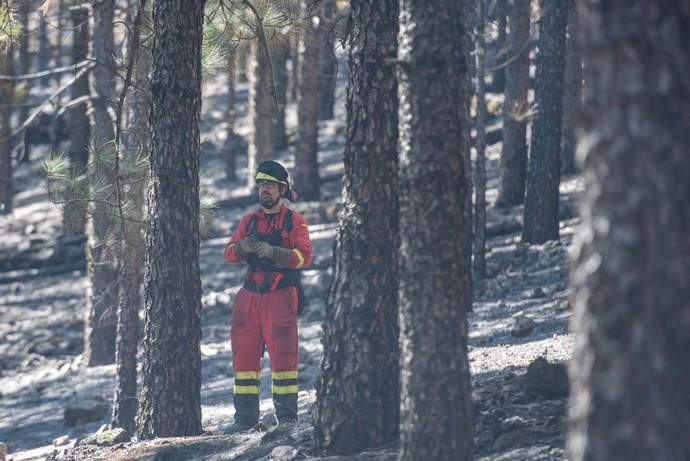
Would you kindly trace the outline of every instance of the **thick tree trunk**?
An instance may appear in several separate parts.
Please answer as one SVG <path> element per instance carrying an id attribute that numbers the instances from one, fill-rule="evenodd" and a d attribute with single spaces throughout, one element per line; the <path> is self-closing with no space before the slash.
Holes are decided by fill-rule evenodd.
<path id="1" fill-rule="evenodd" d="M 13 210 L 13 200 L 14 190 L 12 156 L 13 141 L 10 137 L 12 132 L 12 103 L 14 99 L 14 85 L 12 81 L 0 81 L 0 99 L 2 102 L 2 107 L 0 107 L 0 214 L 10 214 Z M 0 74 L 7 75 L 13 75 L 13 45 L 10 43 L 7 50 L 0 53 Z"/>
<path id="2" fill-rule="evenodd" d="M 687 47 L 690 12 L 685 3 L 668 0 L 655 2 L 622 0 L 604 3 L 581 2 L 583 51 L 586 57 L 585 96 L 587 103 L 582 127 L 587 141 L 583 164 L 586 183 L 581 226 L 574 253 L 575 264 L 572 273 L 575 343 L 571 367 L 572 393 L 570 409 L 569 459 L 573 461 L 646 460 L 690 460 L 690 444 L 686 441 L 690 422 L 690 354 L 690 238 L 690 157 L 690 126 Z"/>
<path id="3" fill-rule="evenodd" d="M 224 149 L 224 154 L 226 173 L 227 180 L 237 180 L 237 169 L 236 165 L 237 161 L 237 134 L 235 133 L 236 111 L 235 105 L 236 93 L 235 89 L 237 69 L 237 49 L 235 51 L 228 53 L 226 69 L 227 77 L 227 87 L 228 93 L 226 118 L 227 124 L 227 134 Z"/>
<path id="4" fill-rule="evenodd" d="M 399 425 L 399 387 L 397 301 L 398 197 L 396 185 L 398 128 L 395 68 L 390 61 L 396 54 L 398 1 L 394 0 L 352 0 L 350 13 L 353 26 L 350 38 L 347 143 L 345 149 L 344 207 L 337 236 L 335 277 L 329 291 L 323 340 L 324 348 L 314 421 L 316 441 L 319 447 L 330 452 L 349 454 L 397 440 Z M 377 31 L 379 40 L 367 40 L 372 29 Z"/>
<path id="5" fill-rule="evenodd" d="M 112 421 L 113 427 L 123 427 L 131 433 L 135 431 L 135 420 L 137 409 L 137 354 L 139 314 L 141 303 L 140 291 L 143 279 L 142 268 L 144 264 L 144 241 L 142 235 L 142 226 L 138 221 L 143 220 L 143 209 L 146 186 L 144 174 L 137 182 L 131 184 L 127 196 L 134 204 L 131 216 L 133 220 L 125 223 L 126 236 L 121 242 L 122 261 L 120 267 L 120 293 L 118 309 L 116 360 L 117 379 L 114 398 Z M 127 156 L 126 161 L 133 162 L 149 153 L 151 144 L 148 118 L 151 100 L 148 76 L 150 72 L 152 58 L 150 49 L 144 46 L 139 46 L 133 77 L 133 84 L 128 101 L 129 123 L 131 130 L 125 133 L 123 137 L 124 151 Z M 133 5 L 131 9 L 136 10 L 138 5 Z"/>
<path id="6" fill-rule="evenodd" d="M 320 43 L 320 77 L 319 120 L 331 120 L 334 116 L 335 85 L 336 63 L 334 51 L 336 37 L 334 29 L 335 15 L 335 0 L 321 0 L 320 31 L 319 37 Z"/>
<path id="7" fill-rule="evenodd" d="M 315 201 L 320 199 L 318 161 L 318 127 L 320 78 L 319 71 L 319 58 L 320 44 L 319 39 L 320 27 L 314 27 L 306 26 L 301 36 L 300 49 L 301 78 L 299 82 L 298 109 L 298 132 L 297 147 L 295 157 L 294 180 L 302 199 Z M 305 11 L 309 2 L 303 0 L 303 7 Z"/>
<path id="8" fill-rule="evenodd" d="M 539 113 L 535 121 L 533 130 L 526 188 L 522 241 L 537 244 L 559 239 L 559 219 L 558 214 L 560 171 L 560 153 L 565 56 L 565 34 L 567 18 L 567 2 L 560 0 L 541 0 L 541 11 L 539 45 L 537 65 L 535 97 Z"/>
<path id="9" fill-rule="evenodd" d="M 509 8 L 509 24 L 510 30 L 508 59 L 512 59 L 506 68 L 506 82 L 503 115 L 503 139 L 500 163 L 499 195 L 496 206 L 515 206 L 524 202 L 527 159 L 526 126 L 527 122 L 526 117 L 529 74 L 530 0 L 514 0 Z"/>
<path id="10" fill-rule="evenodd" d="M 272 125 L 273 112 L 274 108 L 270 90 L 270 86 L 272 78 L 265 51 L 257 40 L 253 40 L 251 46 L 248 65 L 250 78 L 249 85 L 250 89 L 249 100 L 249 118 L 253 127 L 250 137 L 248 152 L 248 172 L 247 183 L 250 188 L 254 186 L 254 176 L 259 163 L 273 158 Z"/>
<path id="11" fill-rule="evenodd" d="M 90 137 L 89 120 L 87 114 L 87 101 L 70 108 L 69 115 L 69 150 L 70 168 L 75 175 L 85 175 L 85 168 L 88 162 L 88 148 Z M 70 9 L 73 36 L 72 61 L 74 65 L 87 58 L 88 53 L 89 33 L 88 21 L 89 9 L 83 6 L 75 6 Z M 66 204 L 63 210 L 63 233 L 68 234 L 85 234 L 86 206 L 82 201 Z M 72 84 L 71 91 L 72 100 L 89 95 L 89 75 L 85 74 Z"/>
<path id="12" fill-rule="evenodd" d="M 486 18 L 486 5 L 484 1 L 480 1 L 477 25 L 476 60 L 477 90 L 476 143 L 476 166 L 474 170 L 475 187 L 474 240 L 474 249 L 473 267 L 475 278 L 484 279 L 486 266 L 485 259 L 486 233 L 486 168 L 485 161 L 487 109 L 485 101 L 486 88 L 484 75 L 485 71 L 485 60 L 486 46 L 484 37 Z"/>
<path id="13" fill-rule="evenodd" d="M 87 303 L 85 327 L 85 342 L 84 361 L 89 366 L 93 366 L 113 363 L 115 358 L 115 345 L 118 289 L 117 272 L 115 259 L 118 249 L 111 246 L 107 236 L 114 223 L 112 216 L 114 212 L 109 206 L 99 202 L 91 201 L 88 207 L 88 218 L 86 223 L 87 243 L 87 269 L 90 285 L 87 291 Z M 114 127 L 111 115 L 112 85 L 114 72 L 112 27 L 114 14 L 114 0 L 95 0 L 93 6 L 91 55 L 100 64 L 91 71 L 89 84 L 92 98 L 91 123 L 92 144 L 94 148 L 90 162 L 89 180 L 93 186 L 102 181 L 112 185 L 113 174 L 111 164 L 106 158 L 114 156 Z"/>
<path id="14" fill-rule="evenodd" d="M 152 136 L 151 170 L 148 203 L 148 230 L 146 236 L 145 295 L 145 332 L 143 346 L 142 388 L 137 425 L 140 438 L 195 435 L 201 432 L 200 388 L 201 384 L 200 326 L 201 288 L 199 269 L 199 125 L 201 102 L 201 50 L 204 1 L 192 2 L 185 0 L 159 0 L 154 3 L 154 42 L 151 84 L 152 100 L 151 124 Z"/>
<path id="15" fill-rule="evenodd" d="M 563 106 L 562 136 L 561 143 L 561 170 L 563 174 L 572 174 L 576 172 L 575 163 L 576 136 L 575 131 L 576 118 L 581 106 L 582 88 L 582 63 L 577 38 L 577 11 L 572 1 L 569 6 L 567 25 L 567 30 L 565 64 L 565 74 Z"/>
<path id="16" fill-rule="evenodd" d="M 278 48 L 273 51 L 272 55 L 273 67 L 275 78 L 275 86 L 277 101 L 278 99 L 279 110 L 273 110 L 273 151 L 276 152 L 286 150 L 288 143 L 287 139 L 285 109 L 286 102 L 288 73 L 287 75 L 287 49 Z"/>
<path id="17" fill-rule="evenodd" d="M 467 178 L 464 158 L 469 155 L 469 28 L 467 24 L 471 11 L 467 1 L 437 0 L 431 7 L 427 0 L 402 0 L 400 4 L 399 64 L 400 138 L 399 194 L 400 200 L 400 282 L 399 287 L 401 363 L 401 460 L 472 460 L 473 432 L 469 366 L 467 356 L 467 312 L 470 308 L 470 288 L 465 241 Z"/>

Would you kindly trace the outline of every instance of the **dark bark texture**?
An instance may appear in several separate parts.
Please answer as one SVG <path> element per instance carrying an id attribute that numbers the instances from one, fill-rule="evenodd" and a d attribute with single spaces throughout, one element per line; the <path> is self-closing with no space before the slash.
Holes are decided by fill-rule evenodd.
<path id="1" fill-rule="evenodd" d="M 582 90 L 582 66 L 581 55 L 577 41 L 577 10 L 575 6 L 575 0 L 569 0 L 569 6 L 567 24 L 564 94 L 563 101 L 563 114 L 561 148 L 561 170 L 563 174 L 572 174 L 576 172 L 575 158 L 576 142 L 575 128 L 576 124 L 576 118 L 581 106 Z"/>
<path id="2" fill-rule="evenodd" d="M 319 185 L 318 156 L 318 129 L 320 77 L 319 70 L 319 61 L 320 43 L 319 39 L 320 27 L 312 27 L 308 24 L 301 35 L 300 52 L 301 77 L 299 82 L 298 103 L 298 135 L 295 158 L 294 179 L 301 198 L 305 200 L 318 200 L 320 196 Z M 305 11 L 309 2 L 304 0 L 303 7 Z M 312 14 L 319 13 L 317 8 Z"/>
<path id="3" fill-rule="evenodd" d="M 560 171 L 560 154 L 565 58 L 565 36 L 567 17 L 567 2 L 560 0 L 541 0 L 541 8 L 539 44 L 537 63 L 535 96 L 538 112 L 533 128 L 526 186 L 522 241 L 537 244 L 559 239 L 559 221 L 558 214 Z"/>
<path id="4" fill-rule="evenodd" d="M 145 325 L 143 346 L 142 389 L 137 423 L 139 436 L 146 439 L 157 437 L 195 435 L 201 432 L 200 386 L 201 382 L 200 328 L 201 290 L 199 267 L 199 125 L 201 102 L 201 50 L 204 1 L 178 0 L 161 0 L 154 3 L 154 41 L 151 83 L 152 103 L 151 121 L 152 139 L 151 170 L 148 203 L 148 227 L 146 238 L 145 289 Z"/>
<path id="5" fill-rule="evenodd" d="M 288 51 L 287 47 L 278 46 L 274 48 L 272 52 L 273 70 L 275 85 L 276 96 L 279 107 L 277 111 L 274 107 L 273 114 L 273 152 L 284 151 L 288 145 L 288 141 L 286 127 L 286 114 L 285 110 L 286 102 L 288 77 L 287 70 L 287 65 Z"/>
<path id="6" fill-rule="evenodd" d="M 399 178 L 400 216 L 400 279 L 399 288 L 401 375 L 401 460 L 472 460 L 473 432 L 469 366 L 467 358 L 467 312 L 470 308 L 470 288 L 465 239 L 468 184 L 466 174 L 465 157 L 470 155 L 469 86 L 470 58 L 469 41 L 472 9 L 467 1 L 401 0 L 400 5 L 399 60 L 400 148 Z"/>
<path id="7" fill-rule="evenodd" d="M 690 445 L 687 438 L 690 422 L 690 282 L 690 181 L 690 111 L 689 62 L 688 50 L 690 11 L 687 2 L 666 1 L 619 0 L 608 2 L 583 2 L 580 6 L 585 72 L 584 154 L 585 190 L 581 225 L 576 242 L 572 275 L 575 345 L 571 368 L 572 392 L 570 411 L 569 458 L 574 461 L 645 460 L 690 460 Z"/>
<path id="8" fill-rule="evenodd" d="M 486 269 L 485 253 L 486 239 L 486 166 L 485 162 L 487 109 L 485 101 L 486 86 L 484 77 L 485 69 L 486 44 L 484 38 L 486 18 L 486 3 L 481 1 L 478 9 L 476 49 L 477 101 L 476 130 L 476 165 L 474 171 L 474 181 L 476 196 L 474 210 L 473 268 L 475 276 L 480 279 L 484 277 Z"/>
<path id="9" fill-rule="evenodd" d="M 224 154 L 226 174 L 226 178 L 230 180 L 237 180 L 237 167 L 236 169 L 238 144 L 237 136 L 235 132 L 236 112 L 235 104 L 236 96 L 235 86 L 236 82 L 237 68 L 238 50 L 234 50 L 228 53 L 226 60 L 227 88 L 228 93 L 227 104 L 227 109 L 225 117 L 227 124 L 227 135 L 224 147 Z"/>
<path id="10" fill-rule="evenodd" d="M 12 81 L 0 81 L 0 99 L 3 105 L 0 109 L 0 214 L 10 214 L 13 210 L 13 198 L 14 190 L 12 156 L 12 149 L 13 143 L 11 138 L 12 126 L 12 110 L 11 106 L 14 99 L 14 85 Z M 0 52 L 0 74 L 7 75 L 12 75 L 13 71 L 13 45 L 9 44 L 8 49 Z"/>
<path id="11" fill-rule="evenodd" d="M 115 359 L 115 345 L 118 289 L 115 256 L 119 249 L 108 246 L 107 237 L 114 223 L 112 216 L 116 211 L 102 202 L 91 201 L 88 207 L 88 218 L 86 223 L 87 243 L 87 269 L 90 284 L 87 293 L 87 307 L 85 327 L 85 344 L 84 361 L 89 366 L 94 366 L 113 363 Z M 112 161 L 105 161 L 107 157 L 113 158 L 114 140 L 114 125 L 111 117 L 114 68 L 113 53 L 113 34 L 114 0 L 95 0 L 92 7 L 93 12 L 91 24 L 91 55 L 100 64 L 91 71 L 89 83 L 92 99 L 91 124 L 92 144 L 95 148 L 90 163 L 89 179 L 93 185 L 103 181 L 111 185 L 113 180 Z"/>
<path id="12" fill-rule="evenodd" d="M 353 0 L 351 4 L 352 33 L 349 38 L 349 80 L 347 96 L 347 142 L 344 153 L 345 171 L 343 199 L 344 205 L 337 234 L 335 276 L 329 291 L 323 340 L 324 348 L 314 422 L 317 445 L 330 452 L 348 454 L 395 441 L 399 431 L 399 381 L 397 307 L 398 194 L 396 186 L 398 127 L 397 89 L 395 67 L 390 61 L 396 56 L 398 0 Z"/>
<path id="13" fill-rule="evenodd" d="M 336 60 L 334 49 L 336 37 L 334 29 L 335 21 L 335 0 L 321 0 L 320 31 L 320 79 L 319 120 L 330 120 L 334 118 L 335 82 L 336 72 Z"/>
<path id="14" fill-rule="evenodd" d="M 527 100 L 529 81 L 530 0 L 514 0 L 509 7 L 509 50 L 507 59 L 514 59 L 506 66 L 506 81 L 503 114 L 503 138 L 500 166 L 499 195 L 497 205 L 502 206 L 513 206 L 521 204 L 524 200 L 527 162 L 526 121 Z"/>
<path id="15" fill-rule="evenodd" d="M 270 89 L 272 78 L 265 50 L 258 40 L 252 40 L 251 48 L 248 59 L 249 86 L 250 90 L 249 99 L 249 118 L 252 124 L 248 150 L 248 172 L 247 183 L 249 187 L 253 187 L 256 169 L 261 162 L 273 158 L 273 113 L 274 107 Z"/>

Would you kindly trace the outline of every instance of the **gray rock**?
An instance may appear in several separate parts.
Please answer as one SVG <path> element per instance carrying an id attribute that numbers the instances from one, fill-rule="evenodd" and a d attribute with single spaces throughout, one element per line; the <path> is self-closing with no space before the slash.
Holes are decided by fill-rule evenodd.
<path id="1" fill-rule="evenodd" d="M 528 443 L 529 439 L 528 432 L 523 429 L 518 429 L 512 431 L 500 434 L 495 441 L 492 447 L 493 450 L 499 452 L 525 445 Z"/>
<path id="2" fill-rule="evenodd" d="M 79 438 L 75 444 L 75 446 L 94 445 L 98 444 L 97 443 L 97 434 L 87 434 Z"/>
<path id="3" fill-rule="evenodd" d="M 53 438 L 52 445 L 57 447 L 59 446 L 63 446 L 69 444 L 71 438 L 67 435 L 63 435 L 65 436 L 58 437 L 54 439 Z"/>
<path id="4" fill-rule="evenodd" d="M 292 461 L 296 459 L 299 453 L 299 451 L 294 447 L 287 445 L 275 447 L 271 452 L 271 458 L 278 461 Z"/>
<path id="5" fill-rule="evenodd" d="M 514 316 L 514 323 L 513 327 L 511 331 L 511 335 L 516 338 L 521 337 L 525 337 L 531 334 L 534 329 L 535 322 L 530 318 L 524 315 L 524 313 L 520 312 Z"/>
<path id="6" fill-rule="evenodd" d="M 569 380 L 565 363 L 548 363 L 545 358 L 539 357 L 529 364 L 525 378 L 528 389 L 548 398 L 563 398 L 568 396 L 569 392 Z"/>
<path id="7" fill-rule="evenodd" d="M 87 402 L 89 401 L 66 408 L 64 411 L 64 420 L 66 425 L 70 426 L 74 426 L 91 422 L 97 421 L 105 417 L 109 409 L 109 405 L 97 402 Z"/>
<path id="8" fill-rule="evenodd" d="M 114 428 L 116 429 L 109 430 L 96 434 L 96 441 L 97 445 L 102 446 L 112 446 L 121 443 L 130 441 L 131 437 L 129 433 L 125 429 L 121 428 Z"/>

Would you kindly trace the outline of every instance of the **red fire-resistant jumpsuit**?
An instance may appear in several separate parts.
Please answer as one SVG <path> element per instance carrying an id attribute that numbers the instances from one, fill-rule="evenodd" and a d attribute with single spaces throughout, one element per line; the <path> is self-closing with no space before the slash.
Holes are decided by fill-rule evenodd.
<path id="1" fill-rule="evenodd" d="M 298 346 L 297 321 L 298 295 L 295 283 L 288 282 L 300 274 L 290 270 L 303 268 L 311 262 L 312 248 L 307 226 L 302 216 L 282 205 L 278 213 L 269 216 L 263 209 L 243 216 L 224 252 L 225 262 L 238 263 L 244 260 L 235 251 L 235 244 L 250 234 L 269 243 L 291 249 L 287 269 L 258 270 L 250 264 L 243 287 L 239 290 L 233 307 L 231 327 L 231 345 L 233 354 L 235 422 L 252 426 L 258 423 L 259 413 L 259 395 L 260 361 L 265 343 L 268 350 L 272 372 L 272 388 L 275 411 L 279 422 L 297 421 L 297 378 Z"/>

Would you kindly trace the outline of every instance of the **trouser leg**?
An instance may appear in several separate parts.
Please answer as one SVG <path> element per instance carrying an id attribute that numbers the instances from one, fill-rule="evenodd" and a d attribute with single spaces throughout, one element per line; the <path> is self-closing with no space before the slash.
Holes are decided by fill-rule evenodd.
<path id="1" fill-rule="evenodd" d="M 231 336 L 231 345 L 233 353 L 233 362 L 234 384 L 233 402 L 235 407 L 235 422 L 249 426 L 257 425 L 259 418 L 259 403 L 260 357 L 263 346 L 263 339 L 258 308 L 254 294 L 245 290 L 241 289 L 237 296 L 232 313 Z"/>

